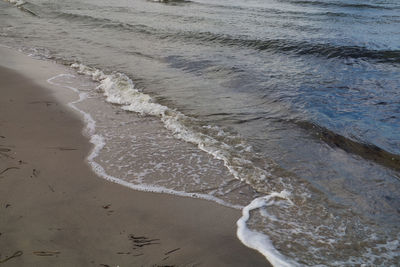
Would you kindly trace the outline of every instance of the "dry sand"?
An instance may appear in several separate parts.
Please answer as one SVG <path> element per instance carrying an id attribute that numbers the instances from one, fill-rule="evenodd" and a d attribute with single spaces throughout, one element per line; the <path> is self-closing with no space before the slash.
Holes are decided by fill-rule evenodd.
<path id="1" fill-rule="evenodd" d="M 62 67 L 50 62 L 35 60 L 6 48 L 0 47 L 0 101 L 0 266 L 268 266 L 265 258 L 256 251 L 246 248 L 236 237 L 236 222 L 241 214 L 239 210 L 227 208 L 208 201 L 162 194 L 139 192 L 106 181 L 96 176 L 85 160 L 91 148 L 87 138 L 81 134 L 83 123 L 65 104 L 58 102 L 54 92 L 44 81 L 62 71 Z M 59 92 L 66 98 L 74 98 L 73 94 Z"/>

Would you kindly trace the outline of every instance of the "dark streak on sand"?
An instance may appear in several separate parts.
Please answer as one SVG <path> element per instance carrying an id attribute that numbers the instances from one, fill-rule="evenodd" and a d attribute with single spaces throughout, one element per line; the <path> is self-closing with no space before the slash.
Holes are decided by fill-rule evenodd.
<path id="1" fill-rule="evenodd" d="M 176 249 L 171 250 L 165 253 L 164 255 L 168 255 L 179 250 L 180 250 L 180 248 L 176 248 Z"/>
<path id="2" fill-rule="evenodd" d="M 32 102 L 27 103 L 30 104 L 45 104 L 46 106 L 50 106 L 50 105 L 54 104 L 58 105 L 57 104 L 51 101 L 34 101 Z"/>
<path id="3" fill-rule="evenodd" d="M 0 172 L 0 175 L 12 169 L 21 169 L 18 167 L 9 167 Z"/>
<path id="4" fill-rule="evenodd" d="M 22 251 L 18 251 L 16 252 L 12 255 L 8 257 L 4 258 L 6 259 L 0 260 L 0 264 L 3 263 L 4 263 L 9 260 L 13 258 L 15 258 L 23 255 L 23 252 Z"/>
<path id="5" fill-rule="evenodd" d="M 55 256 L 61 253 L 58 251 L 34 251 L 33 254 L 37 256 Z"/>
<path id="6" fill-rule="evenodd" d="M 129 240 L 130 238 L 133 242 L 134 248 L 132 249 L 142 248 L 142 247 L 151 245 L 160 244 L 159 242 L 155 242 L 155 241 L 159 241 L 161 239 L 150 239 L 146 237 L 142 236 L 136 237 L 132 234 L 130 235 L 129 236 Z"/>
<path id="7" fill-rule="evenodd" d="M 62 151 L 70 151 L 79 150 L 76 148 L 62 147 L 47 147 L 50 149 L 56 149 Z"/>

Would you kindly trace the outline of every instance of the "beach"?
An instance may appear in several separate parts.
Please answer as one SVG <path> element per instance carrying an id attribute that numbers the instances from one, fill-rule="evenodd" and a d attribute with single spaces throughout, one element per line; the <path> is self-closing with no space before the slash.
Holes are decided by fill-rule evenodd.
<path id="1" fill-rule="evenodd" d="M 68 72 L 64 67 L 51 62 L 33 59 L 7 48 L 0 47 L 1 98 L 0 103 L 0 262 L 5 266 L 268 266 L 265 258 L 259 253 L 244 246 L 236 237 L 236 222 L 241 216 L 240 210 L 222 206 L 210 201 L 149 192 L 140 192 L 102 179 L 93 172 L 86 159 L 92 147 L 87 137 L 83 136 L 82 131 L 85 125 L 79 114 L 58 99 L 70 101 L 77 97 L 73 92 L 50 85 L 46 80 L 58 74 Z"/>
<path id="2" fill-rule="evenodd" d="M 72 265 L 96 265 L 183 266 L 201 264 L 207 266 L 397 266 L 400 261 L 400 31 L 400 5 L 398 0 L 326 0 L 322 1 L 284 0 L 133 0 L 64 0 L 0 0 L 0 66 L 2 70 L 0 105 L 0 191 L 0 263 L 34 266 L 33 260 Z"/>

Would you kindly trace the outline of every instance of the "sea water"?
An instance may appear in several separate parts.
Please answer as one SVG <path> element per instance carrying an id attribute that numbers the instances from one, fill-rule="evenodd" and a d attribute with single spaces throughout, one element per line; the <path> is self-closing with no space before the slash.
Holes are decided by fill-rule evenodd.
<path id="1" fill-rule="evenodd" d="M 17 48 L 33 56 L 50 59 L 69 66 L 76 71 L 75 75 L 54 77 L 48 82 L 75 89 L 81 98 L 70 105 L 83 114 L 89 126 L 86 132 L 95 146 L 88 159 L 95 171 L 102 177 L 135 189 L 162 192 L 209 199 L 242 210 L 244 215 L 238 222 L 238 237 L 244 244 L 261 252 L 275 266 L 306 265 L 351 266 L 357 265 L 398 266 L 400 259 L 400 40 L 400 4 L 395 0 L 245 0 L 148 1 L 144 0 L 64 0 L 0 1 L 0 44 Z"/>

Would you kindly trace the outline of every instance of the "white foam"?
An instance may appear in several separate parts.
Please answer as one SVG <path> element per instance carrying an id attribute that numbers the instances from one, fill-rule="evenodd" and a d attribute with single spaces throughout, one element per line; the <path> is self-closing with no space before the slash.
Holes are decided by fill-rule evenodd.
<path id="1" fill-rule="evenodd" d="M 77 107 L 76 104 L 83 101 L 87 98 L 87 94 L 81 92 L 76 88 L 63 84 L 56 83 L 55 80 L 61 77 L 68 77 L 72 78 L 75 76 L 68 74 L 59 74 L 47 80 L 48 83 L 52 85 L 67 88 L 78 94 L 79 98 L 78 100 L 68 103 L 70 107 L 82 114 L 86 126 L 84 130 L 84 134 L 90 137 L 90 142 L 94 145 L 87 158 L 87 159 L 94 172 L 99 176 L 107 180 L 127 187 L 135 190 L 148 192 L 165 193 L 179 196 L 203 199 L 213 201 L 221 205 L 237 209 L 244 208 L 239 205 L 233 205 L 213 196 L 207 195 L 206 194 L 190 193 L 183 192 L 170 189 L 164 187 L 145 184 L 134 184 L 123 180 L 108 174 L 102 166 L 95 161 L 96 158 L 105 145 L 104 137 L 96 133 L 96 122 L 89 113 L 87 113 Z"/>
<path id="2" fill-rule="evenodd" d="M 23 5 L 27 3 L 26 2 L 21 0 L 5 0 L 3 1 L 8 2 L 12 4 L 13 4 L 18 7 Z"/>
<path id="3" fill-rule="evenodd" d="M 81 64 L 72 64 L 71 67 L 77 69 L 78 73 L 91 76 L 92 80 L 99 82 L 98 89 L 102 90 L 108 102 L 122 105 L 124 110 L 136 112 L 142 114 L 157 116 L 163 116 L 168 109 L 168 108 L 157 103 L 154 103 L 152 99 L 149 95 L 143 93 L 136 89 L 132 81 L 125 74 L 117 73 L 106 75 L 101 71 L 97 69 L 88 67 Z"/>
<path id="4" fill-rule="evenodd" d="M 32 14 L 30 15 L 39 16 L 31 10 L 23 6 L 28 3 L 27 2 L 20 0 L 3 0 L 6 2 L 10 2 L 8 3 L 12 4 L 19 9 L 23 11 Z"/>
<path id="5" fill-rule="evenodd" d="M 94 134 L 95 130 L 95 126 L 96 124 L 92 117 L 88 113 L 84 112 L 76 107 L 75 104 L 81 102 L 87 98 L 87 94 L 83 92 L 81 92 L 77 89 L 73 87 L 66 85 L 61 85 L 54 82 L 52 81 L 54 80 L 61 77 L 69 77 L 73 79 L 74 75 L 68 74 L 59 74 L 47 80 L 47 82 L 53 85 L 57 86 L 61 86 L 69 89 L 73 91 L 78 94 L 79 98 L 78 100 L 68 103 L 69 106 L 79 112 L 83 115 L 84 122 L 86 123 L 86 128 L 85 126 L 84 133 L 88 136 L 90 136 Z"/>
<path id="6" fill-rule="evenodd" d="M 230 152 L 234 149 L 229 145 L 210 136 L 197 131 L 193 131 L 182 123 L 184 121 L 195 121 L 195 119 L 188 117 L 180 112 L 157 103 L 148 95 L 136 89 L 131 79 L 124 74 L 116 72 L 108 75 L 97 69 L 81 64 L 75 63 L 70 66 L 78 71 L 78 73 L 89 76 L 95 81 L 99 83 L 98 89 L 102 91 L 108 102 L 121 105 L 124 110 L 135 112 L 145 115 L 149 115 L 159 117 L 163 123 L 165 128 L 171 131 L 175 137 L 198 146 L 198 148 L 212 155 L 215 159 L 222 160 L 229 171 L 237 179 L 248 183 L 245 176 L 240 173 L 242 164 L 249 162 L 239 156 L 235 156 Z M 259 177 L 264 177 L 271 175 L 264 170 L 254 167 L 254 172 Z M 212 129 L 217 132 L 217 136 L 221 136 L 230 137 L 221 129 Z M 251 147 L 245 144 L 239 144 L 242 148 L 243 152 L 248 152 L 252 150 Z"/>
<path id="7" fill-rule="evenodd" d="M 249 247 L 258 251 L 263 254 L 270 263 L 274 266 L 286 267 L 293 266 L 297 266 L 300 265 L 284 256 L 276 250 L 271 241 L 266 235 L 249 229 L 246 224 L 250 217 L 250 211 L 263 207 L 272 205 L 276 203 L 275 198 L 281 198 L 286 200 L 292 204 L 289 198 L 290 193 L 286 191 L 279 192 L 281 193 L 274 192 L 266 196 L 254 199 L 249 205 L 243 208 L 242 212 L 242 216 L 237 222 L 237 235 L 239 239 L 244 244 Z M 269 218 L 274 219 L 273 216 Z"/>

